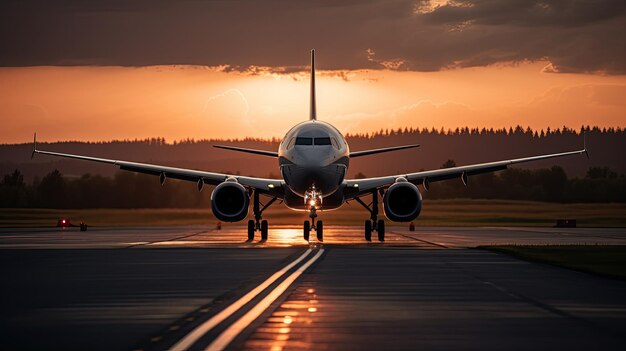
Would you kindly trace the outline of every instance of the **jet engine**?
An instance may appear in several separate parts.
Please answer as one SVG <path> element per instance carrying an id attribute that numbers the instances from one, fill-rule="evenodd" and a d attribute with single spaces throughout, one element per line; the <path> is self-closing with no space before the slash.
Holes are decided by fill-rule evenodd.
<path id="1" fill-rule="evenodd" d="M 414 184 L 410 183 L 403 178 L 399 178 L 394 184 L 390 186 L 384 194 L 383 201 L 385 215 L 389 220 L 397 222 L 405 222 L 413 220 L 419 216 L 422 206 L 422 197 L 418 189 Z"/>
<path id="2" fill-rule="evenodd" d="M 233 222 L 240 221 L 246 218 L 248 214 L 250 200 L 248 192 L 244 186 L 234 181 L 225 181 L 217 186 L 213 191 L 211 195 L 211 203 L 212 211 L 216 218 L 225 222 Z"/>

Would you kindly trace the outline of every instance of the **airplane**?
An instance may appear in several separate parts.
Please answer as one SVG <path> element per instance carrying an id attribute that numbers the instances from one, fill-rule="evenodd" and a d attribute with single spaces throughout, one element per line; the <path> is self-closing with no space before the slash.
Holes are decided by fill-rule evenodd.
<path id="1" fill-rule="evenodd" d="M 317 119 L 315 76 L 315 50 L 311 50 L 310 105 L 309 119 L 292 127 L 282 140 L 277 151 L 256 150 L 231 146 L 212 145 L 217 148 L 277 158 L 282 179 L 270 179 L 218 173 L 204 171 L 54 152 L 37 149 L 36 132 L 31 158 L 36 154 L 42 154 L 117 165 L 121 170 L 130 171 L 158 176 L 162 186 L 167 178 L 196 182 L 199 192 L 207 184 L 216 186 L 211 194 L 211 209 L 216 218 L 225 222 L 238 222 L 248 217 L 251 201 L 254 219 L 248 221 L 248 241 L 254 240 L 255 232 L 260 231 L 262 241 L 268 239 L 268 221 L 263 219 L 262 213 L 278 200 L 290 209 L 308 212 L 310 220 L 303 221 L 303 239 L 309 242 L 310 232 L 314 229 L 318 241 L 323 241 L 324 222 L 317 219 L 317 211 L 335 210 L 353 199 L 369 212 L 370 218 L 364 221 L 364 238 L 371 242 L 372 232 L 376 232 L 380 242 L 385 240 L 385 221 L 379 218 L 379 200 L 382 196 L 382 205 L 386 218 L 394 222 L 407 222 L 415 220 L 420 214 L 422 207 L 422 196 L 418 184 L 427 192 L 432 182 L 459 178 L 467 186 L 469 176 L 503 170 L 515 164 L 573 155 L 585 154 L 589 157 L 585 141 L 581 150 L 550 154 L 418 172 L 361 179 L 346 179 L 350 159 L 365 156 L 420 147 L 416 144 L 358 151 L 351 151 L 346 140 L 339 130 L 329 123 Z M 260 199 L 261 195 L 270 199 L 263 204 Z M 371 196 L 371 201 L 368 205 L 362 198 Z"/>

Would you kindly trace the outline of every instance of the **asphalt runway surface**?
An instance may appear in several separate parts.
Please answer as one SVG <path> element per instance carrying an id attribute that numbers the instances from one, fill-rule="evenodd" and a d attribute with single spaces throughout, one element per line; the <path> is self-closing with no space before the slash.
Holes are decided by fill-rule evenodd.
<path id="1" fill-rule="evenodd" d="M 244 228 L 230 227 L 220 230 L 204 227 L 91 228 L 86 232 L 71 229 L 0 229 L 0 271 L 2 275 L 0 333 L 0 350 L 62 349 L 67 350 L 315 350 L 485 350 L 624 349 L 626 342 L 626 282 L 517 259 L 505 255 L 471 248 L 483 244 L 626 244 L 626 229 L 546 228 L 418 228 L 413 233 L 402 227 L 389 227 L 385 243 L 363 241 L 361 228 L 328 226 L 323 243 L 302 241 L 300 228 L 288 227 L 271 228 L 268 242 L 246 242 Z"/>

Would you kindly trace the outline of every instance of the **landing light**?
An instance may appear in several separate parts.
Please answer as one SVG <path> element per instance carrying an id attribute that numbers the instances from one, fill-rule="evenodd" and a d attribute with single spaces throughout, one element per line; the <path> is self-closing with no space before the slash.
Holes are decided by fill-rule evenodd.
<path id="1" fill-rule="evenodd" d="M 316 202 L 315 200 L 311 200 L 310 203 L 311 206 L 315 206 Z"/>

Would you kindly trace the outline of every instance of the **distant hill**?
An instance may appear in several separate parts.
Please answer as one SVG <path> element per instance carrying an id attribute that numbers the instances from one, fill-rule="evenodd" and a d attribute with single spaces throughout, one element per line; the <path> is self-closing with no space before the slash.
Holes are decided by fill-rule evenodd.
<path id="1" fill-rule="evenodd" d="M 396 145 L 419 143 L 421 148 L 385 154 L 368 156 L 352 160 L 348 175 L 353 178 L 358 172 L 368 176 L 376 176 L 439 168 L 450 158 L 460 165 L 580 149 L 583 144 L 582 129 L 587 130 L 587 143 L 591 158 L 574 157 L 530 163 L 521 166 L 528 169 L 546 168 L 556 164 L 560 165 L 570 177 L 583 176 L 591 166 L 609 167 L 619 173 L 626 173 L 626 130 L 619 128 L 604 129 L 585 127 L 578 131 L 566 128 L 552 131 L 535 131 L 519 127 L 507 129 L 495 130 L 461 128 L 453 131 L 423 130 L 393 130 L 361 135 L 348 135 L 347 139 L 352 151 Z M 187 140 L 168 144 L 162 139 L 156 138 L 147 140 L 96 142 L 68 142 L 40 143 L 40 149 L 141 162 L 145 162 L 219 172 L 227 172 L 266 177 L 278 177 L 279 171 L 275 159 L 213 148 L 214 143 L 269 150 L 277 150 L 280 140 L 245 139 L 241 140 Z M 38 155 L 30 161 L 32 144 L 0 144 L 0 175 L 19 169 L 24 175 L 27 182 L 57 169 L 67 176 L 79 176 L 87 173 L 113 176 L 118 167 Z"/>

